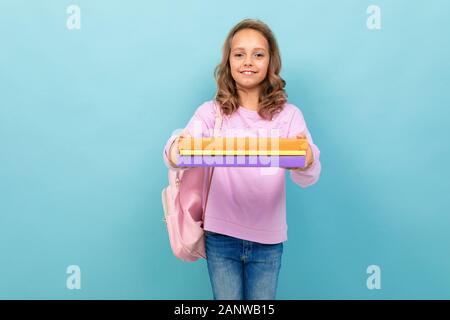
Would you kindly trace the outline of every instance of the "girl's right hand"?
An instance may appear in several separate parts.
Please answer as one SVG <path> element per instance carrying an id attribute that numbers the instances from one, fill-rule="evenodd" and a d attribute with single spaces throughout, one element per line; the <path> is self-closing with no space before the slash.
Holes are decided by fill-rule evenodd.
<path id="1" fill-rule="evenodd" d="M 182 138 L 186 138 L 191 137 L 188 133 L 182 132 L 175 140 L 170 150 L 170 161 L 177 167 L 178 167 L 179 147 L 179 139 Z"/>

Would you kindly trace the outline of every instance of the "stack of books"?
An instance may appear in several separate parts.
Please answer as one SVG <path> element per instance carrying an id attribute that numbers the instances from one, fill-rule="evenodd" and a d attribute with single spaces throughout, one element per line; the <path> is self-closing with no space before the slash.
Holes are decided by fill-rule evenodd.
<path id="1" fill-rule="evenodd" d="M 179 147 L 180 153 L 178 165 L 182 167 L 208 167 L 212 166 L 219 167 L 271 167 L 294 168 L 305 166 L 306 151 L 308 147 L 308 143 L 306 139 L 291 138 L 267 138 L 245 137 L 220 137 L 202 138 L 182 137 L 179 141 Z"/>

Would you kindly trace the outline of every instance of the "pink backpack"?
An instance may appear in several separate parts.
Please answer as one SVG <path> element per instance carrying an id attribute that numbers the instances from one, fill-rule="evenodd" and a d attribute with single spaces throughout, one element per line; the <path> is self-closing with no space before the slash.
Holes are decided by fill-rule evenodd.
<path id="1" fill-rule="evenodd" d="M 200 258 L 206 258 L 203 223 L 205 210 L 214 167 L 192 167 L 179 170 L 169 170 L 168 175 L 169 185 L 162 190 L 162 201 L 164 213 L 164 220 L 166 223 L 171 247 L 174 254 L 179 259 L 192 262 Z M 214 131 L 214 137 L 218 136 L 219 131 L 222 123 L 222 118 L 220 108 L 215 105 L 216 109 L 216 113 Z"/>

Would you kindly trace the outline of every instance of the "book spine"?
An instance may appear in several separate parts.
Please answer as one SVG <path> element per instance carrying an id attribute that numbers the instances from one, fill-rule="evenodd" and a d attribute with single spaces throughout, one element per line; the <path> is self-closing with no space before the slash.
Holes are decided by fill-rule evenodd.
<path id="1" fill-rule="evenodd" d="M 212 166 L 219 167 L 277 167 L 290 168 L 305 167 L 305 156 L 266 156 L 194 156 L 179 156 L 179 165 L 183 167 L 208 167 Z"/>
<path id="2" fill-rule="evenodd" d="M 289 138 L 258 138 L 246 137 L 242 138 L 236 137 L 217 137 L 215 138 L 180 138 L 179 146 L 180 150 L 242 150 L 297 150 L 295 151 L 303 150 L 307 150 L 308 146 L 308 143 L 306 139 Z"/>
<path id="3" fill-rule="evenodd" d="M 297 156 L 306 155 L 306 151 L 294 151 L 272 150 L 180 150 L 180 155 L 188 155 L 203 156 L 207 155 L 212 156 Z"/>

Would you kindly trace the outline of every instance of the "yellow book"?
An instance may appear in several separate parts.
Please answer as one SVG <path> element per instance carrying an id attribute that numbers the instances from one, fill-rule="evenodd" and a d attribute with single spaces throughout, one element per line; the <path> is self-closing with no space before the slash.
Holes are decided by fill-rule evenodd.
<path id="1" fill-rule="evenodd" d="M 260 155 L 269 156 L 295 156 L 306 155 L 306 151 L 302 150 L 296 151 L 274 150 L 180 150 L 180 155 L 198 155 L 196 156 L 204 155 L 208 155 L 210 156 L 215 155 L 219 156 L 228 155 L 230 156 L 234 155 L 249 156 L 262 156 Z"/>

